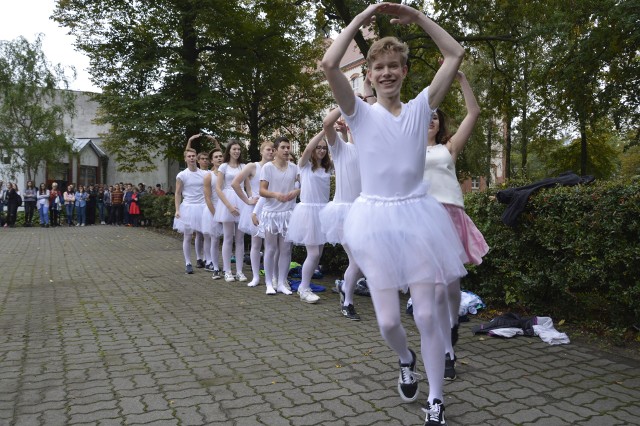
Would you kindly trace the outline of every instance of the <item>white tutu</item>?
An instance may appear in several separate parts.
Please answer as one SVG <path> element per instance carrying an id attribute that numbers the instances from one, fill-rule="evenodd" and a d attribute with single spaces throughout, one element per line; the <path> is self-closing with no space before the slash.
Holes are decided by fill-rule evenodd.
<path id="1" fill-rule="evenodd" d="M 181 203 L 179 207 L 180 217 L 178 218 L 174 218 L 173 229 L 181 233 L 201 232 L 201 224 L 203 211 L 206 207 L 205 203 L 199 204 L 189 204 Z"/>
<path id="2" fill-rule="evenodd" d="M 222 235 L 222 224 L 214 220 L 214 215 L 212 215 L 206 204 L 202 214 L 201 221 L 201 233 L 209 235 L 213 237 L 217 237 Z"/>
<path id="3" fill-rule="evenodd" d="M 291 210 L 276 212 L 265 211 L 263 210 L 260 215 L 259 222 L 259 227 L 264 236 L 268 232 L 274 234 L 280 234 L 286 237 L 291 216 Z"/>
<path id="4" fill-rule="evenodd" d="M 355 201 L 347 216 L 344 226 L 344 238 L 352 252 L 356 262 L 366 277 L 369 287 L 376 289 L 397 289 L 406 292 L 409 284 L 428 283 L 447 284 L 467 274 L 464 265 L 468 259 L 449 215 L 442 205 L 430 196 L 426 195 L 426 186 L 422 185 L 419 192 L 407 196 L 391 198 L 362 195 Z"/>
<path id="5" fill-rule="evenodd" d="M 344 224 L 347 215 L 352 206 L 352 203 L 346 203 L 331 201 L 319 212 L 319 218 L 322 232 L 325 234 L 326 242 L 334 245 L 343 243 L 344 239 Z"/>
<path id="6" fill-rule="evenodd" d="M 222 200 L 218 200 L 218 201 L 215 207 L 216 212 L 214 218 L 216 221 L 221 223 L 226 222 L 239 222 L 239 216 L 235 216 L 231 214 L 231 213 Z M 233 189 L 224 189 L 223 192 L 228 202 L 232 205 L 237 207 L 240 212 L 245 204 L 237 195 Z"/>
<path id="7" fill-rule="evenodd" d="M 286 237 L 286 241 L 290 241 L 297 245 L 322 245 L 326 242 L 326 238 L 321 229 L 320 222 L 320 211 L 327 203 L 298 203 L 292 212 Z"/>
<path id="8" fill-rule="evenodd" d="M 256 205 L 252 205 L 244 204 L 244 207 L 242 208 L 240 217 L 238 225 L 238 229 L 243 232 L 253 237 L 258 236 L 264 239 L 264 234 L 261 230 L 259 226 L 255 226 L 252 220 L 252 216 L 255 206 Z"/>

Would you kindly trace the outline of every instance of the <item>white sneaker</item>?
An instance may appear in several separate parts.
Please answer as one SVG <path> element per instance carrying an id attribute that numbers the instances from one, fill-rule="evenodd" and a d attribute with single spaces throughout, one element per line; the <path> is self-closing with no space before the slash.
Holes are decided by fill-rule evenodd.
<path id="1" fill-rule="evenodd" d="M 225 281 L 227 282 L 231 282 L 235 281 L 235 276 L 230 272 L 225 272 Z"/>
<path id="2" fill-rule="evenodd" d="M 281 283 L 277 285 L 277 291 L 286 295 L 291 295 L 292 293 L 290 286 L 288 282 L 284 282 L 286 283 Z"/>
<path id="3" fill-rule="evenodd" d="M 235 278 L 237 281 L 244 282 L 248 280 L 246 276 L 241 272 L 238 272 L 235 276 Z"/>
<path id="4" fill-rule="evenodd" d="M 268 295 L 274 295 L 276 294 L 276 290 L 273 287 L 273 286 L 267 284 L 266 293 Z"/>
<path id="5" fill-rule="evenodd" d="M 303 291 L 298 290 L 298 293 L 300 297 L 300 300 L 306 303 L 313 304 L 317 302 L 320 298 L 309 289 L 305 289 L 307 290 L 301 290 Z"/>
<path id="6" fill-rule="evenodd" d="M 255 279 L 253 280 L 246 285 L 249 287 L 255 287 L 259 285 L 259 280 L 257 279 Z"/>

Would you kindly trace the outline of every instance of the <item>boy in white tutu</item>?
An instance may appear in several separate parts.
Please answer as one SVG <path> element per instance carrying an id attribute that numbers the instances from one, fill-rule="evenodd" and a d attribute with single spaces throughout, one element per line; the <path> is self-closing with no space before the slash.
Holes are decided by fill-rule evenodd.
<path id="1" fill-rule="evenodd" d="M 267 163 L 273 161 L 273 143 L 268 141 L 261 144 L 260 149 L 261 157 L 261 161 L 247 164 L 245 168 L 234 178 L 231 185 L 238 197 L 245 203 L 241 212 L 238 227 L 241 231 L 251 236 L 251 240 L 250 259 L 252 271 L 252 279 L 247 285 L 252 288 L 259 284 L 260 274 L 261 251 L 263 243 L 264 235 L 257 226 L 253 224 L 252 217 L 255 207 L 260 197 L 260 173 L 263 166 Z"/>
<path id="2" fill-rule="evenodd" d="M 273 162 L 265 164 L 261 171 L 260 180 L 260 196 L 265 199 L 259 218 L 259 225 L 265 237 L 265 248 L 264 263 L 266 283 L 266 294 L 272 295 L 278 292 L 288 295 L 292 294 L 287 278 L 290 263 L 291 249 L 291 243 L 285 240 L 287 233 L 292 211 L 295 206 L 296 198 L 301 191 L 295 187 L 299 178 L 297 166 L 289 161 L 290 142 L 286 137 L 277 137 L 274 143 L 275 154 Z M 275 273 L 277 269 L 277 278 Z"/>
<path id="3" fill-rule="evenodd" d="M 465 102 L 467 113 L 454 135 L 449 135 L 446 128 L 445 116 L 440 109 L 434 114 L 429 126 L 424 178 L 429 183 L 429 194 L 442 203 L 453 222 L 463 245 L 470 263 L 478 265 L 482 262 L 482 257 L 488 252 L 489 248 L 480 232 L 464 210 L 464 201 L 462 191 L 456 175 L 455 163 L 458 155 L 464 148 L 471 134 L 480 113 L 480 109 L 468 81 L 462 72 L 458 71 L 456 77 L 460 84 Z M 454 346 L 457 340 L 458 332 L 458 318 L 461 296 L 460 279 L 456 279 L 447 286 L 451 333 L 451 339 L 447 343 L 445 359 L 445 380 L 452 380 L 456 379 Z"/>
<path id="4" fill-rule="evenodd" d="M 204 236 L 202 232 L 197 231 L 195 237 L 196 265 L 197 268 L 204 268 L 206 265 L 205 259 Z M 197 162 L 199 169 L 208 172 L 210 162 L 208 153 L 204 152 L 197 153 Z M 189 137 L 186 149 L 191 149 L 193 141 L 199 138 L 205 137 L 214 140 L 217 148 L 219 148 L 218 142 L 212 137 L 203 133 L 199 133 Z"/>
<path id="5" fill-rule="evenodd" d="M 288 230 L 286 240 L 298 245 L 305 245 L 307 254 L 302 266 L 301 279 L 298 289 L 298 293 L 301 301 L 312 304 L 317 302 L 319 298 L 310 288 L 312 276 L 318 265 L 326 239 L 325 235 L 321 228 L 320 211 L 328 203 L 330 194 L 330 171 L 334 168 L 328 152 L 327 142 L 323 140 L 324 130 L 317 134 L 309 141 L 298 162 L 298 170 L 300 177 L 300 202 L 294 208 Z"/>
<path id="6" fill-rule="evenodd" d="M 183 253 L 185 261 L 185 274 L 193 274 L 193 268 L 191 262 L 191 249 L 192 233 L 201 231 L 201 222 L 202 214 L 205 208 L 203 184 L 205 175 L 209 172 L 197 168 L 197 155 L 195 150 L 187 148 L 184 153 L 184 159 L 187 164 L 187 168 L 176 175 L 176 188 L 174 196 L 175 210 L 175 215 L 173 225 L 173 229 L 183 234 Z"/>
<path id="7" fill-rule="evenodd" d="M 212 273 L 212 279 L 216 280 L 221 278 L 219 263 L 219 239 L 222 234 L 222 224 L 214 220 L 215 210 L 216 206 L 219 200 L 216 190 L 218 170 L 223 161 L 223 154 L 220 148 L 216 146 L 209 154 L 209 160 L 211 167 L 204 179 L 204 192 L 206 207 L 204 210 L 202 218 L 202 230 L 204 237 L 204 247 L 206 265 L 204 269 Z"/>
<path id="8" fill-rule="evenodd" d="M 408 347 L 406 332 L 401 324 L 399 290 L 411 290 L 414 303 L 414 319 L 421 338 L 421 350 L 429 384 L 429 394 L 426 404 L 426 425 L 445 425 L 443 399 L 445 339 L 450 339 L 450 333 L 444 334 L 442 328 L 450 329 L 445 285 L 467 274 L 464 265 L 466 256 L 452 222 L 441 204 L 428 195 L 423 179 L 428 122 L 449 89 L 464 55 L 464 50 L 448 33 L 416 9 L 400 4 L 381 3 L 372 5 L 355 17 L 330 46 L 323 59 L 322 66 L 334 96 L 357 143 L 361 175 L 362 193 L 354 203 L 345 220 L 345 239 L 358 265 L 366 276 L 381 334 L 400 359 L 398 390 L 403 401 L 415 401 L 418 396 L 418 378 L 415 353 Z M 408 47 L 392 37 L 375 41 L 367 55 L 367 74 L 377 95 L 377 104 L 370 105 L 355 96 L 349 82 L 340 69 L 340 61 L 359 27 L 371 23 L 376 12 L 397 16 L 390 22 L 397 24 L 418 24 L 436 43 L 444 59 L 430 86 L 405 105 L 400 99 L 400 91 L 407 72 Z M 382 152 L 386 161 L 379 161 Z"/>

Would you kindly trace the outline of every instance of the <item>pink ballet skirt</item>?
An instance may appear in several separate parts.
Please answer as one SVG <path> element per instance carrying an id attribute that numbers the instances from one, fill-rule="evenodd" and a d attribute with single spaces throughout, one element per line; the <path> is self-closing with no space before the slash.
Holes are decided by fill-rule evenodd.
<path id="1" fill-rule="evenodd" d="M 243 205 L 238 225 L 238 229 L 243 232 L 253 237 L 257 237 L 264 238 L 264 235 L 261 230 L 259 226 L 255 226 L 252 220 L 252 216 L 255 206 L 244 203 L 242 203 Z"/>
<path id="2" fill-rule="evenodd" d="M 489 250 L 489 248 L 482 234 L 475 225 L 471 219 L 466 213 L 463 208 L 449 204 L 443 204 L 450 216 L 457 231 L 470 263 L 477 265 L 482 264 L 482 257 L 486 255 Z"/>
<path id="3" fill-rule="evenodd" d="M 197 204 L 191 204 L 181 203 L 179 207 L 180 217 L 178 218 L 174 218 L 173 225 L 173 229 L 181 233 L 201 232 L 201 222 L 203 211 L 206 207 L 205 203 Z"/>
<path id="4" fill-rule="evenodd" d="M 222 235 L 222 223 L 214 221 L 214 216 L 205 204 L 205 208 L 203 210 L 201 220 L 201 232 L 214 238 Z"/>
<path id="5" fill-rule="evenodd" d="M 444 207 L 426 192 L 426 184 L 422 184 L 412 195 L 394 197 L 385 197 L 362 195 L 356 199 L 347 216 L 344 226 L 344 241 L 349 247 L 357 264 L 367 278 L 368 285 L 373 289 L 396 289 L 406 292 L 409 285 L 424 284 L 448 284 L 467 274 L 464 264 L 469 261 L 452 222 Z"/>
<path id="6" fill-rule="evenodd" d="M 335 245 L 344 243 L 344 223 L 353 203 L 348 203 L 331 201 L 320 211 L 319 218 L 322 232 L 325 234 L 326 242 Z"/>
<path id="7" fill-rule="evenodd" d="M 233 222 L 238 223 L 241 216 L 235 216 L 231 214 L 231 213 L 222 200 L 218 200 L 218 201 L 215 207 L 215 214 L 214 219 L 218 222 L 222 223 L 227 222 Z M 233 189 L 224 189 L 223 192 L 226 197 L 228 202 L 232 205 L 237 207 L 240 212 L 242 212 L 242 209 L 245 204 L 237 195 Z"/>
<path id="8" fill-rule="evenodd" d="M 292 242 L 297 245 L 323 245 L 326 241 L 326 235 L 321 231 L 320 218 L 320 211 L 328 203 L 298 203 L 295 207 L 291 216 L 286 236 L 286 240 Z"/>

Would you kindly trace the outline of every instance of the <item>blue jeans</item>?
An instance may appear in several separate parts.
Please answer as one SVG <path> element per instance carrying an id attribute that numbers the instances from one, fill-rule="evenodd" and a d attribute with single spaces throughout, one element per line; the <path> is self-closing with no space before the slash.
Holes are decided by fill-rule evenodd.
<path id="1" fill-rule="evenodd" d="M 99 218 L 101 223 L 105 221 L 105 207 L 104 203 L 97 203 Z"/>
<path id="2" fill-rule="evenodd" d="M 74 205 L 72 204 L 65 204 L 66 214 L 67 220 L 67 222 L 70 226 L 72 223 L 73 215 L 73 211 Z"/>
<path id="3" fill-rule="evenodd" d="M 48 225 L 49 223 L 49 217 L 48 213 L 49 207 L 46 205 L 40 205 L 38 209 L 40 219 L 40 223 Z"/>
<path id="4" fill-rule="evenodd" d="M 77 213 L 76 211 L 77 217 L 77 223 L 80 224 L 84 225 L 86 222 L 86 206 L 77 206 Z"/>

